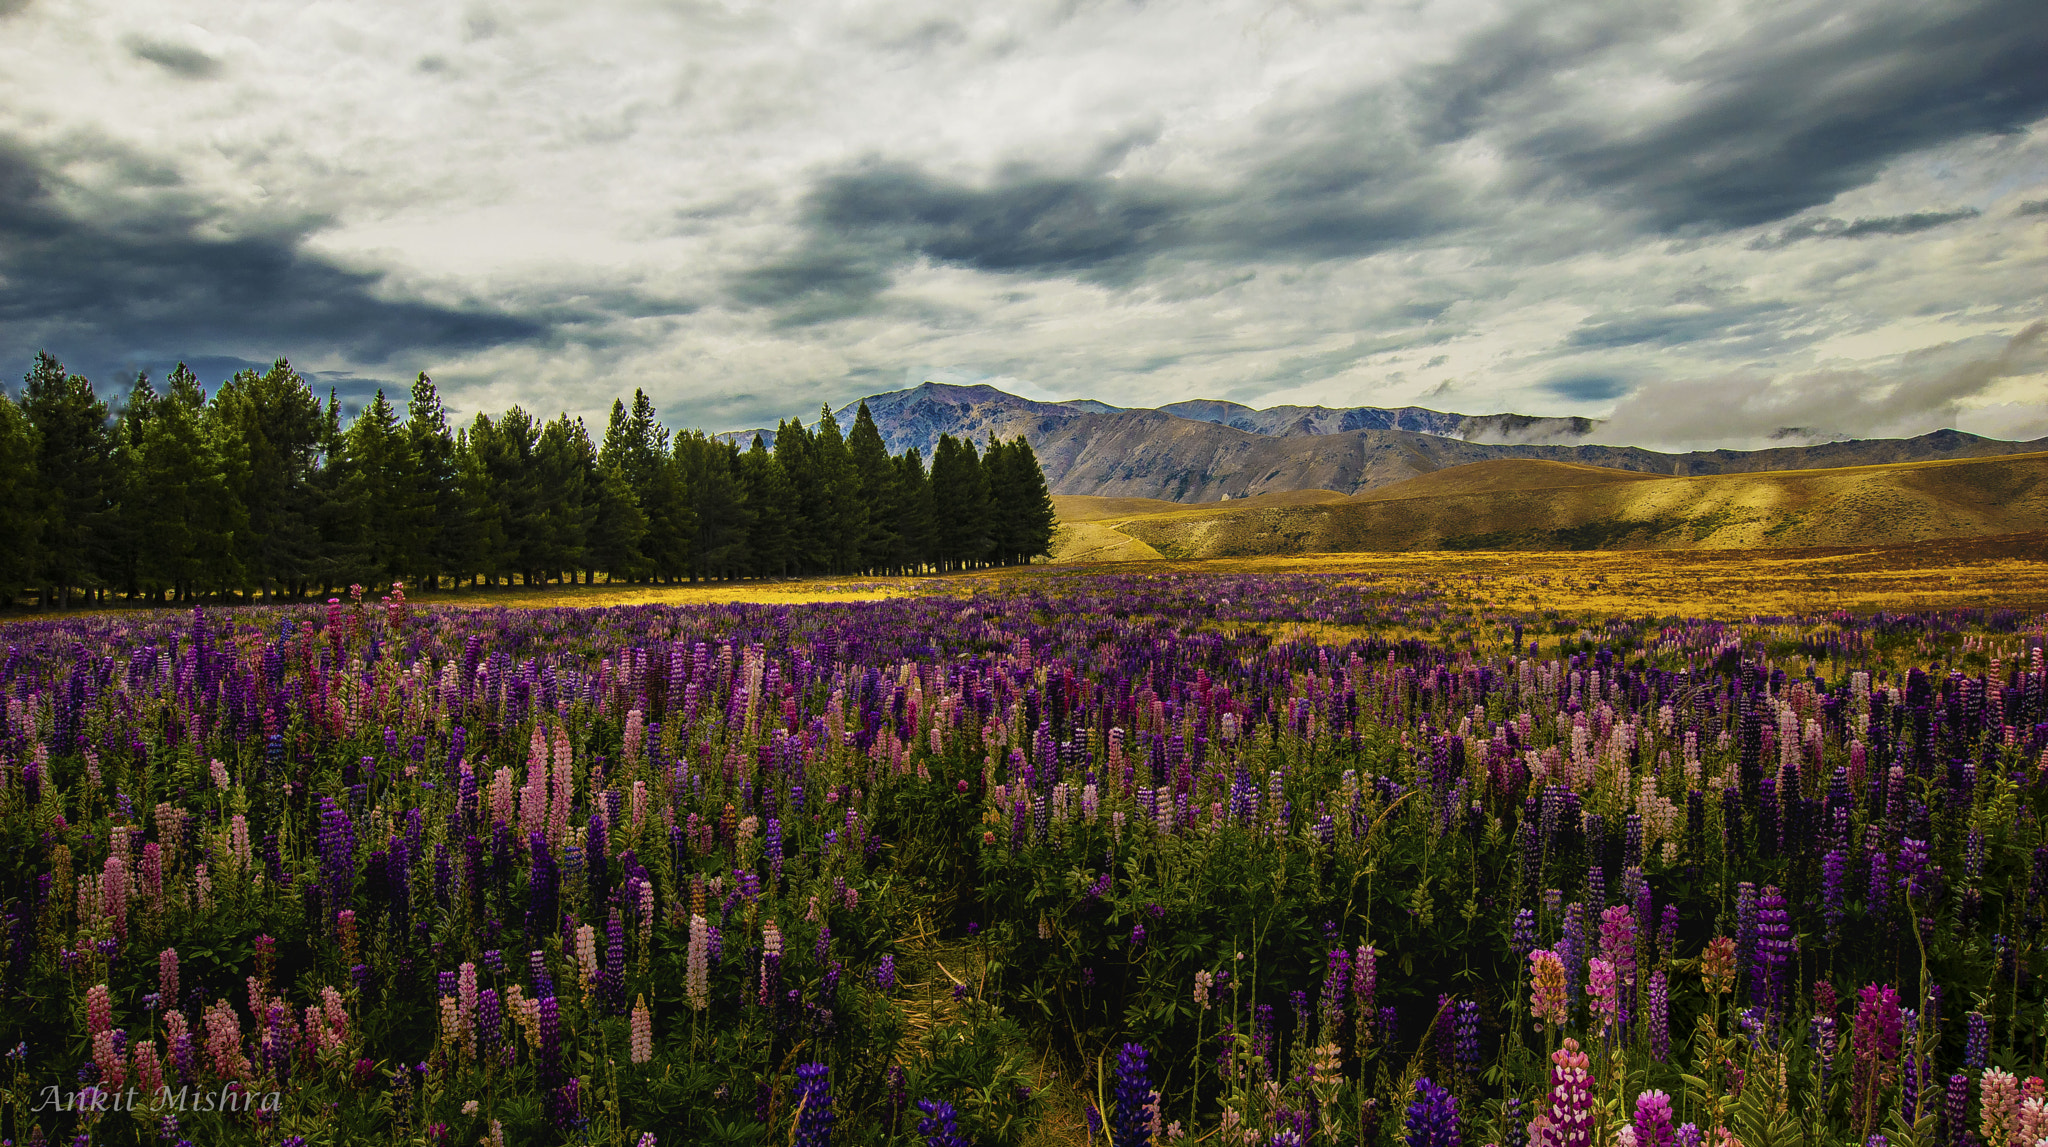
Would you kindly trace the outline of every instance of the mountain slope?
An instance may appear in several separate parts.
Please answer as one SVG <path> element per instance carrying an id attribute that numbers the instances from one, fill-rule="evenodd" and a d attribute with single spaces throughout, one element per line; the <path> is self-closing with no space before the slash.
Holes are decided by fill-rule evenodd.
<path id="1" fill-rule="evenodd" d="M 1335 503 L 1278 509 L 1208 507 L 1097 522 L 1172 557 L 1441 549 L 1541 550 L 1742 548 L 1781 546 L 1860 546 L 2048 530 L 2048 451 L 2007 457 L 1898 463 L 1845 468 L 1678 477 L 1560 470 L 1542 463 L 1492 462 L 1452 469 Z"/>

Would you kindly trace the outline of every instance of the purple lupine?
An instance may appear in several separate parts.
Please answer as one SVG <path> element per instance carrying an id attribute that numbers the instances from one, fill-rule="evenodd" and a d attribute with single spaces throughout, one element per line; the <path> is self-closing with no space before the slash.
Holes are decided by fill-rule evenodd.
<path id="1" fill-rule="evenodd" d="M 1479 1007 L 1477 1002 L 1466 1000 L 1457 1002 L 1455 1010 L 1455 1036 L 1453 1060 L 1464 1083 L 1469 1087 L 1477 1072 L 1480 1060 L 1479 1033 Z"/>
<path id="2" fill-rule="evenodd" d="M 1425 1076 L 1418 1079 L 1416 1085 L 1418 1096 L 1408 1105 L 1404 1143 L 1409 1147 L 1460 1147 L 1461 1142 L 1456 1098 Z"/>
<path id="3" fill-rule="evenodd" d="M 1838 848 L 1830 851 L 1823 858 L 1821 899 L 1826 932 L 1826 943 L 1831 947 L 1839 942 L 1840 925 L 1846 914 L 1844 902 L 1844 880 L 1848 855 L 1845 849 Z"/>
<path id="4" fill-rule="evenodd" d="M 1792 964 L 1797 952 L 1796 941 L 1792 934 L 1786 902 L 1776 886 L 1766 886 L 1756 908 L 1754 962 L 1752 966 L 1752 999 L 1780 1021 L 1789 1001 Z"/>
<path id="5" fill-rule="evenodd" d="M 1637 1147 L 1673 1147 L 1675 1136 L 1672 1103 L 1668 1094 L 1660 1090 L 1650 1090 L 1639 1094 L 1636 1101 L 1633 1125 Z"/>
<path id="6" fill-rule="evenodd" d="M 960 1133 L 957 1126 L 957 1112 L 950 1103 L 926 1099 L 917 1101 L 916 1107 L 925 1116 L 918 1122 L 917 1131 L 924 1139 L 925 1147 L 971 1147 L 971 1141 Z M 1091 1105 L 1088 1109 L 1091 1128 L 1099 1128 L 1099 1116 Z"/>
<path id="7" fill-rule="evenodd" d="M 1148 1052 L 1143 1046 L 1135 1043 L 1125 1043 L 1119 1054 L 1114 1078 L 1111 1147 L 1151 1147 L 1150 1125 L 1152 1118 Z"/>
<path id="8" fill-rule="evenodd" d="M 1990 1024 L 1988 1018 L 1979 1012 L 1973 1011 L 1966 1015 L 1967 1034 L 1964 1067 L 1970 1070 L 1981 1070 L 1987 1065 L 1990 1034 Z"/>
<path id="9" fill-rule="evenodd" d="M 797 1067 L 794 1096 L 798 1111 L 792 1142 L 797 1147 L 829 1147 L 834 1121 L 833 1103 L 826 1064 L 813 1062 Z"/>
<path id="10" fill-rule="evenodd" d="M 1523 908 L 1516 913 L 1511 926 L 1510 950 L 1513 957 L 1518 963 L 1525 960 L 1529 952 L 1537 947 L 1535 915 L 1533 909 Z"/>
<path id="11" fill-rule="evenodd" d="M 478 995 L 475 1024 L 478 1038 L 479 1058 L 485 1062 L 491 1062 L 497 1054 L 503 1026 L 501 1002 L 497 989 L 483 989 Z"/>
<path id="12" fill-rule="evenodd" d="M 1967 1114 L 1969 1090 L 1969 1076 L 1963 1073 L 1955 1073 L 1950 1076 L 1947 1082 L 1943 1115 L 1949 1134 L 1949 1142 L 1956 1147 L 1968 1147 L 1970 1136 L 1967 1121 Z"/>
<path id="13" fill-rule="evenodd" d="M 1662 968 L 1651 973 L 1648 986 L 1648 1013 L 1649 1035 L 1653 1057 L 1661 1062 L 1668 1062 L 1670 1051 L 1669 995 L 1667 975 Z"/>
<path id="14" fill-rule="evenodd" d="M 874 977 L 877 988 L 885 994 L 893 992 L 896 982 L 895 960 L 892 954 L 885 954 L 880 959 L 875 970 Z"/>
<path id="15" fill-rule="evenodd" d="M 1345 998 L 1352 972 L 1350 953 L 1341 946 L 1330 949 L 1327 957 L 1319 1008 L 1319 1031 L 1321 1040 L 1334 1042 L 1345 1010 Z"/>
<path id="16" fill-rule="evenodd" d="M 548 1118 L 559 1130 L 567 1130 L 574 1112 L 564 1100 L 565 1073 L 562 1068 L 562 1050 L 558 1000 L 551 994 L 539 999 L 539 1032 L 538 1063 L 540 1080 L 544 1093 L 544 1104 Z"/>
<path id="17" fill-rule="evenodd" d="M 627 1011 L 624 971 L 625 955 L 625 932 L 621 914 L 614 909 L 607 920 L 605 962 L 603 975 L 608 1008 L 612 1015 L 624 1015 Z"/>
<path id="18" fill-rule="evenodd" d="M 1556 949 L 1564 970 L 1568 1010 L 1575 1010 L 1578 1004 L 1585 962 L 1591 955 L 1585 930 L 1583 905 L 1574 903 L 1565 908 L 1565 923 L 1562 937 Z"/>

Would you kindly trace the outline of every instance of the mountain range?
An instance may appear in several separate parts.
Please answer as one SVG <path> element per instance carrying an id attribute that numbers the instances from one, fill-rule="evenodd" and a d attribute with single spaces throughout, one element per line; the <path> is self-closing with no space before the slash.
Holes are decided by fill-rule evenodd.
<path id="1" fill-rule="evenodd" d="M 1016 396 L 987 385 L 926 384 L 865 398 L 885 445 L 893 453 L 915 445 L 928 459 L 942 433 L 984 444 L 990 436 L 1023 436 L 1033 445 L 1054 494 L 1203 503 L 1293 491 L 1326 490 L 1347 498 L 1454 467 L 1505 459 L 1529 459 L 1665 477 L 1690 477 L 1989 457 L 2048 450 L 2048 439 L 2011 443 L 1946 429 L 1908 439 L 1853 440 L 1807 446 L 1672 453 L 1584 442 L 1599 426 L 1594 420 L 1505 414 L 1475 416 L 1410 407 L 1277 407 L 1261 410 L 1219 400 L 1191 400 L 1155 409 L 1122 408 L 1092 400 L 1045 402 Z M 757 434 L 772 446 L 773 430 L 721 433 L 720 438 L 748 445 Z M 859 402 L 834 411 L 841 428 L 851 428 Z"/>

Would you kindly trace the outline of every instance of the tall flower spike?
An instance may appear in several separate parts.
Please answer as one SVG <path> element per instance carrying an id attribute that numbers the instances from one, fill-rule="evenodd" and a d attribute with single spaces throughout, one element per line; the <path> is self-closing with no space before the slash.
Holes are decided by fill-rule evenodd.
<path id="1" fill-rule="evenodd" d="M 1114 1110 L 1111 1121 L 1111 1147 L 1151 1147 L 1150 1126 L 1152 1115 L 1149 1102 L 1151 1093 L 1148 1053 L 1143 1046 L 1135 1043 L 1125 1043 L 1119 1053 L 1114 1079 Z"/>

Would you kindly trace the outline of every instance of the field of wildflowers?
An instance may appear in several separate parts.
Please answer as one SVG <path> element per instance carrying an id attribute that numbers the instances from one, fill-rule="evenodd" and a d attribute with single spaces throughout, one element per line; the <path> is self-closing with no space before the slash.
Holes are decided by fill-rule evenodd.
<path id="1" fill-rule="evenodd" d="M 2006 610 L 1715 618 L 1572 617 L 1475 605 L 1438 585 L 1382 584 L 1369 575 L 1144 573 L 938 582 L 919 595 L 850 604 L 418 610 L 403 601 L 61 618 L 0 626 L 0 1134 L 16 1143 L 1023 1143 L 1045 1120 L 1044 1060 L 1081 1094 L 1091 1143 L 1258 1143 L 2027 1146 L 2048 1133 L 2041 939 L 2048 884 L 2048 691 L 2040 618 Z M 933 937 L 973 954 L 967 975 L 901 976 Z"/>

